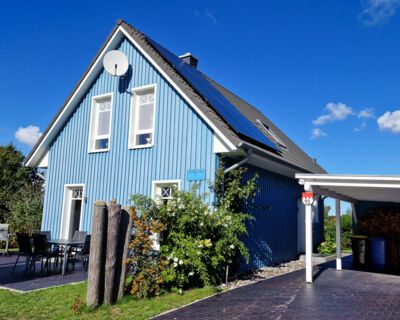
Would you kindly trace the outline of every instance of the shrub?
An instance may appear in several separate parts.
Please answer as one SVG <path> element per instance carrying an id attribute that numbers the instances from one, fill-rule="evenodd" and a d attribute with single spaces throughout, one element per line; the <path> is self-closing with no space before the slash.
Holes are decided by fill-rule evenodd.
<path id="1" fill-rule="evenodd" d="M 225 205 L 216 208 L 208 206 L 203 200 L 203 196 L 198 194 L 196 188 L 191 192 L 176 191 L 175 198 L 160 207 L 161 219 L 166 226 L 166 230 L 160 252 L 168 261 L 167 267 L 163 273 L 164 278 L 169 287 L 187 288 L 193 286 L 213 285 L 219 282 L 221 278 L 223 267 L 234 262 L 238 256 L 249 258 L 247 249 L 241 240 L 241 236 L 247 233 L 245 225 L 245 221 L 251 218 L 250 216 L 239 212 L 232 212 Z"/>
<path id="2" fill-rule="evenodd" d="M 332 254 L 336 252 L 336 217 L 325 216 L 324 233 L 324 240 L 318 248 L 318 252 L 324 254 Z M 341 216 L 341 249 L 346 250 L 351 248 L 352 223 L 352 219 L 351 212 L 347 212 L 347 213 Z"/>
<path id="3" fill-rule="evenodd" d="M 244 183 L 242 179 L 245 169 L 241 168 L 232 171 L 224 177 L 221 169 L 219 169 L 215 184 L 210 186 L 211 194 L 201 194 L 196 184 L 190 192 L 174 190 L 174 198 L 166 202 L 155 202 L 149 198 L 142 195 L 136 195 L 132 196 L 133 205 L 132 212 L 134 231 L 134 238 L 130 245 L 131 255 L 128 260 L 129 268 L 129 291 L 139 298 L 152 296 L 161 294 L 165 290 L 182 290 L 187 288 L 218 284 L 221 280 L 226 266 L 233 265 L 241 258 L 248 259 L 248 251 L 241 239 L 247 232 L 245 222 L 253 217 L 240 211 L 242 204 L 251 200 L 257 191 L 255 182 L 256 176 Z M 159 252 L 153 251 L 153 242 L 151 235 L 157 233 L 161 234 L 161 246 Z M 214 198 L 218 200 L 213 204 L 205 200 Z"/>
<path id="4" fill-rule="evenodd" d="M 134 206 L 131 211 L 131 216 L 133 224 L 133 228 L 135 236 L 129 246 L 131 254 L 127 261 L 129 268 L 129 292 L 139 298 L 149 297 L 151 296 L 160 295 L 163 281 L 161 274 L 164 264 L 164 260 L 156 254 L 153 249 L 153 240 L 149 237 L 154 234 L 164 231 L 165 227 L 159 220 L 159 210 L 155 203 L 150 199 L 141 195 L 133 195 L 132 199 Z"/>

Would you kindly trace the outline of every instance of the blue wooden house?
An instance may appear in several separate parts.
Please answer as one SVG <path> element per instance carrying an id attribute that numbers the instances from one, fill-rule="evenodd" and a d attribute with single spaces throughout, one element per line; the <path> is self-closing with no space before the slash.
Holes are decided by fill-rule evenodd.
<path id="1" fill-rule="evenodd" d="M 123 21 L 119 21 L 76 86 L 27 158 L 26 166 L 46 168 L 46 185 L 42 229 L 51 231 L 54 237 L 68 238 L 77 230 L 90 231 L 92 220 L 92 203 L 99 199 L 108 200 L 115 198 L 123 205 L 129 205 L 129 195 L 137 193 L 163 198 L 171 197 L 171 188 L 175 186 L 188 191 L 193 183 L 200 182 L 202 191 L 207 191 L 207 181 L 213 181 L 222 154 L 227 160 L 228 166 L 236 165 L 247 166 L 249 174 L 259 173 L 258 186 L 260 191 L 253 206 L 245 210 L 255 216 L 255 221 L 249 227 L 250 236 L 246 240 L 251 256 L 247 269 L 261 267 L 293 259 L 304 250 L 304 211 L 300 199 L 302 188 L 294 178 L 295 172 L 312 173 L 325 173 L 323 169 L 258 110 L 197 69 L 197 59 L 189 53 L 178 57 L 144 34 Z M 109 50 L 117 50 L 125 54 L 130 66 L 124 77 L 114 77 L 103 69 L 103 57 Z M 321 240 L 323 217 L 321 204 L 314 214 L 315 245 Z"/>

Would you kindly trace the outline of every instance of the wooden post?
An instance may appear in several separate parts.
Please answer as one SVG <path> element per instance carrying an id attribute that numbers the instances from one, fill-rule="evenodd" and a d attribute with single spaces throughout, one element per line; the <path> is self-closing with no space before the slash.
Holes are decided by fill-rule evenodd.
<path id="1" fill-rule="evenodd" d="M 105 279 L 104 304 L 111 304 L 115 302 L 119 285 L 116 284 L 116 273 L 117 259 L 118 247 L 119 231 L 121 210 L 121 206 L 113 201 L 108 206 L 108 216 L 107 239 L 106 261 L 105 264 Z"/>
<path id="2" fill-rule="evenodd" d="M 93 307 L 97 307 L 102 303 L 104 295 L 104 271 L 105 255 L 106 243 L 107 221 L 107 207 L 105 201 L 96 201 L 93 208 L 93 214 L 92 231 L 90 247 L 88 278 L 87 299 L 87 305 Z"/>
<path id="3" fill-rule="evenodd" d="M 129 244 L 131 240 L 132 228 L 132 220 L 130 216 L 128 208 L 123 208 L 121 212 L 121 219 L 120 240 L 119 248 L 122 249 L 118 256 L 120 260 L 117 265 L 121 267 L 119 274 L 119 285 L 117 299 L 121 299 L 124 293 L 126 276 L 127 272 L 127 266 L 126 261 L 129 256 Z"/>

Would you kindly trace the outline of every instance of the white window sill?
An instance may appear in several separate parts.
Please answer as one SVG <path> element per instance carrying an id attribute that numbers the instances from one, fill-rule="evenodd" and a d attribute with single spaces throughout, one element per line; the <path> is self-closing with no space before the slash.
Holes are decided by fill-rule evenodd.
<path id="1" fill-rule="evenodd" d="M 102 153 L 107 152 L 111 149 L 107 148 L 109 149 L 103 149 L 93 150 L 89 150 L 88 154 L 89 153 Z"/>
<path id="2" fill-rule="evenodd" d="M 139 149 L 150 148 L 154 146 L 154 144 L 150 144 L 148 145 L 143 145 L 133 146 L 129 146 L 129 149 Z"/>

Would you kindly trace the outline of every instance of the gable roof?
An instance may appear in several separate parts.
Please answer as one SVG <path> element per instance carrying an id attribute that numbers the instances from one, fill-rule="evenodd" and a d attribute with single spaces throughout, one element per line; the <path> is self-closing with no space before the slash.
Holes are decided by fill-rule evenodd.
<path id="1" fill-rule="evenodd" d="M 308 172 L 320 173 L 325 172 L 314 160 L 309 157 L 296 145 L 289 139 L 259 111 L 217 83 L 195 69 L 188 65 L 188 67 L 193 68 L 190 72 L 198 73 L 205 83 L 211 84 L 207 90 L 211 91 L 212 96 L 217 98 L 228 108 L 228 112 L 233 113 L 243 122 L 248 122 L 258 130 L 252 130 L 252 134 L 246 135 L 241 132 L 229 121 L 230 114 L 221 115 L 221 108 L 217 108 L 215 102 L 201 92 L 192 79 L 178 70 L 177 66 L 171 63 L 172 58 L 165 55 L 172 55 L 178 59 L 176 56 L 124 21 L 119 20 L 117 24 L 62 107 L 26 159 L 26 165 L 31 166 L 37 165 L 68 118 L 75 108 L 77 103 L 91 84 L 94 78 L 102 69 L 102 58 L 106 52 L 115 48 L 124 36 L 129 39 L 172 85 L 210 126 L 228 150 L 235 150 L 237 146 L 243 143 L 256 147 L 276 159 Z M 261 127 L 257 119 L 268 125 L 281 140 L 287 144 L 287 148 L 278 145 L 274 139 Z M 263 138 L 268 138 L 269 146 Z"/>
<path id="2" fill-rule="evenodd" d="M 326 172 L 322 167 L 318 165 L 316 161 L 308 156 L 303 150 L 288 137 L 269 119 L 259 110 L 242 99 L 215 81 L 203 74 L 206 79 L 227 99 L 249 120 L 263 132 L 263 134 L 273 141 L 275 141 L 280 150 L 280 155 L 278 156 L 282 158 L 287 162 L 299 168 L 304 169 L 310 172 L 319 173 L 324 173 Z M 269 129 L 269 132 L 264 129 L 262 124 L 266 125 Z M 277 157 L 273 152 L 271 155 Z"/>

